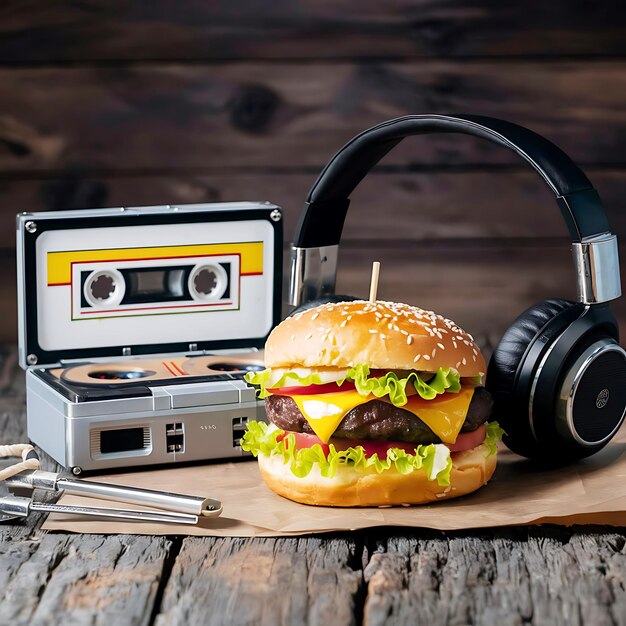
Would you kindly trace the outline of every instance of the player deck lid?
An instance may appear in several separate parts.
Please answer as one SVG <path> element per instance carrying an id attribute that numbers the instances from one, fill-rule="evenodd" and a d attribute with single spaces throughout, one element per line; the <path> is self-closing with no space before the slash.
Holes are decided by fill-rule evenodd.
<path id="1" fill-rule="evenodd" d="M 196 353 L 262 347 L 270 330 L 280 321 L 283 241 L 282 214 L 277 206 L 264 202 L 223 203 L 24 213 L 17 216 L 18 320 L 20 359 L 21 367 L 50 365 L 61 362 L 101 358 L 180 353 Z"/>

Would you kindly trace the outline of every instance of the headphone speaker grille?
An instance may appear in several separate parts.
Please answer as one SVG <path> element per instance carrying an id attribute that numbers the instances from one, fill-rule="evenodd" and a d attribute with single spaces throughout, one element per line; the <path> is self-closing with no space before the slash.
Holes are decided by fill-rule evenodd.
<path id="1" fill-rule="evenodd" d="M 623 419 L 626 408 L 626 359 L 621 351 L 612 350 L 601 353 L 585 370 L 579 381 L 573 397 L 572 410 L 572 424 L 575 431 L 581 439 L 590 444 L 601 442 L 613 433 Z"/>

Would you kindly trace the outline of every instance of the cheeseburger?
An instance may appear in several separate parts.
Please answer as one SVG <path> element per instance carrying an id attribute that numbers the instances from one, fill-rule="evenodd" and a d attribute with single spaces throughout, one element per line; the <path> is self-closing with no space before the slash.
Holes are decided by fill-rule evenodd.
<path id="1" fill-rule="evenodd" d="M 364 506 L 418 504 L 464 495 L 478 489 L 490 479 L 496 467 L 496 444 L 502 432 L 496 423 L 488 423 L 493 400 L 482 384 L 486 362 L 471 336 L 451 321 L 432 312 L 404 304 L 387 302 L 352 301 L 322 305 L 287 318 L 272 331 L 265 346 L 265 371 L 247 373 L 246 380 L 259 388 L 259 396 L 265 398 L 268 423 L 250 422 L 241 447 L 257 456 L 262 477 L 272 490 L 289 499 L 308 504 L 332 506 Z"/>

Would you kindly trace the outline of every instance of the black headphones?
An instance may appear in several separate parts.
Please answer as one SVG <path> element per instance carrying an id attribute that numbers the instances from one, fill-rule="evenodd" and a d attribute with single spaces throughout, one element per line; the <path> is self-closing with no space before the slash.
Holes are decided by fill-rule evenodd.
<path id="1" fill-rule="evenodd" d="M 512 450 L 529 458 L 565 462 L 591 455 L 602 448 L 618 431 L 626 412 L 626 353 L 618 344 L 618 325 L 607 303 L 621 295 L 617 239 L 611 232 L 600 198 L 588 179 L 566 154 L 548 140 L 523 127 L 494 118 L 466 115 L 413 115 L 386 121 L 357 135 L 330 159 L 310 191 L 297 225 L 292 251 L 290 305 L 303 306 L 354 298 L 334 295 L 338 247 L 351 193 L 377 162 L 406 136 L 439 132 L 463 133 L 484 138 L 514 151 L 526 160 L 543 178 L 555 194 L 570 233 L 578 283 L 578 302 L 559 299 L 545 300 L 522 313 L 505 333 L 489 362 L 486 385 L 495 399 L 494 417 L 506 431 L 505 442 Z"/>

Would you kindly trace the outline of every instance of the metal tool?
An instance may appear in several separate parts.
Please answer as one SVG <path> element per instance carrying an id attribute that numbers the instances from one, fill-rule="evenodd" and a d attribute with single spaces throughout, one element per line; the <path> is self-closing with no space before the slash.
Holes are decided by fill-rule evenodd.
<path id="1" fill-rule="evenodd" d="M 75 514 L 143 521 L 166 522 L 177 523 L 194 524 L 198 523 L 198 516 L 180 513 L 166 513 L 134 510 L 130 509 L 108 509 L 100 507 L 88 507 L 82 506 L 50 504 L 32 501 L 30 498 L 11 495 L 0 499 L 0 510 L 5 515 L 1 518 L 5 520 L 17 517 L 27 517 L 31 511 L 36 511 L 66 514 Z"/>
<path id="2" fill-rule="evenodd" d="M 150 521 L 196 524 L 200 516 L 207 517 L 219 516 L 222 511 L 221 501 L 213 499 L 104 483 L 66 478 L 56 473 L 35 470 L 21 473 L 5 480 L 4 485 L 12 489 L 40 489 L 54 492 L 65 491 L 65 493 L 153 507 L 159 511 L 143 511 L 128 509 L 110 509 L 106 508 L 49 504 L 33 501 L 29 498 L 6 494 L 0 491 L 0 513 L 4 514 L 0 520 L 27 516 L 30 511 L 42 511 L 59 513 L 88 515 Z"/>
<path id="3" fill-rule="evenodd" d="M 3 522 L 13 520 L 19 516 L 13 514 L 5 513 L 4 511 L 0 511 L 0 523 Z M 8 496 L 11 492 L 10 493 L 7 487 L 0 483 L 0 497 Z"/>

